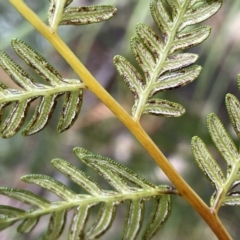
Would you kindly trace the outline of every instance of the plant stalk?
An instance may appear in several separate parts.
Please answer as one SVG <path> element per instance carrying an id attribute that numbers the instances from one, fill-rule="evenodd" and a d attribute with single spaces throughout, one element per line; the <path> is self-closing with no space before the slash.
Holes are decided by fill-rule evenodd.
<path id="1" fill-rule="evenodd" d="M 179 194 L 196 210 L 209 226 L 217 237 L 221 240 L 230 240 L 232 239 L 222 224 L 215 212 L 210 209 L 195 192 L 184 180 L 178 173 L 163 154 L 158 148 L 141 126 L 138 121 L 135 121 L 108 93 L 97 81 L 79 60 L 58 35 L 56 32 L 52 32 L 37 16 L 22 0 L 9 0 L 12 5 L 45 37 L 62 56 L 79 76 L 83 82 L 87 85 L 88 89 L 94 93 L 116 116 L 132 133 L 148 152 L 178 190 Z"/>

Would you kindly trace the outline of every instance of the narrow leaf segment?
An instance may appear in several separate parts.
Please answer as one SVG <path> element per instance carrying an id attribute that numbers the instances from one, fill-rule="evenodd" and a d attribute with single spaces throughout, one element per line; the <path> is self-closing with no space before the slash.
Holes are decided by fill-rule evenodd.
<path id="1" fill-rule="evenodd" d="M 117 10 L 115 7 L 106 5 L 100 6 L 95 6 L 73 7 L 68 7 L 70 6 L 68 5 L 72 3 L 72 0 L 50 0 L 50 5 L 48 13 L 48 23 L 54 33 L 56 31 L 58 26 L 61 25 L 82 25 L 96 23 L 101 22 L 107 20 L 111 18 L 116 14 Z"/>
<path id="2" fill-rule="evenodd" d="M 0 231 L 19 221 L 20 223 L 17 230 L 21 233 L 27 233 L 33 230 L 39 220 L 43 215 L 50 214 L 48 229 L 42 239 L 47 240 L 57 240 L 61 235 L 67 222 L 66 219 L 68 211 L 73 210 L 74 211 L 69 228 L 68 239 L 74 240 L 85 239 L 95 239 L 100 237 L 110 228 L 115 216 L 117 206 L 122 203 L 127 202 L 127 209 L 122 239 L 132 240 L 138 237 L 143 226 L 144 210 L 146 202 L 151 200 L 153 203 L 153 207 L 151 215 L 141 239 L 150 239 L 157 233 L 161 226 L 167 219 L 170 213 L 171 199 L 169 194 L 177 194 L 173 188 L 166 186 L 157 186 L 144 179 L 122 165 L 110 159 L 101 156 L 95 155 L 84 149 L 75 147 L 74 152 L 86 165 L 95 171 L 107 181 L 112 186 L 113 190 L 103 190 L 95 180 L 64 160 L 55 158 L 52 162 L 53 166 L 88 192 L 85 194 L 78 194 L 74 192 L 62 183 L 50 177 L 36 174 L 23 176 L 21 179 L 25 182 L 38 185 L 58 196 L 61 200 L 54 202 L 50 202 L 28 191 L 10 188 L 0 188 L 0 194 L 10 197 L 31 206 L 30 209 L 26 210 L 9 206 L 0 205 Z M 93 223 L 87 224 L 88 217 L 91 213 L 92 206 L 100 204 L 100 207 L 97 218 Z"/>

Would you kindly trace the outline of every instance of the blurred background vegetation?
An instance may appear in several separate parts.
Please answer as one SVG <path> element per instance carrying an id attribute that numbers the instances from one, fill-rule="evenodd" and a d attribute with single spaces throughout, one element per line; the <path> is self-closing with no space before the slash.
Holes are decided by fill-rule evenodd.
<path id="1" fill-rule="evenodd" d="M 208 203 L 213 189 L 196 164 L 191 154 L 190 143 L 192 136 L 198 135 L 205 141 L 212 153 L 220 163 L 223 169 L 227 168 L 209 137 L 205 123 L 207 114 L 213 112 L 218 114 L 238 146 L 237 138 L 234 134 L 228 118 L 224 102 L 225 93 L 230 92 L 240 97 L 237 87 L 236 77 L 240 70 L 240 0 L 225 1 L 219 13 L 204 23 L 212 26 L 212 34 L 202 45 L 188 51 L 200 54 L 198 64 L 203 66 L 202 74 L 195 82 L 182 88 L 164 93 L 161 97 L 181 103 L 188 110 L 182 117 L 175 119 L 162 118 L 147 116 L 142 118 L 142 125 L 179 172 L 204 200 Z M 50 164 L 50 160 L 57 157 L 66 159 L 91 175 L 104 186 L 108 187 L 102 179 L 82 164 L 74 155 L 72 151 L 73 147 L 80 146 L 98 154 L 110 157 L 124 164 L 149 180 L 159 184 L 170 183 L 151 158 L 131 134 L 127 130 L 95 96 L 88 92 L 84 95 L 84 102 L 80 116 L 72 128 L 66 132 L 58 134 L 56 130 L 56 124 L 60 110 L 55 112 L 49 125 L 41 132 L 35 135 L 24 138 L 19 134 L 10 139 L 0 139 L 0 185 L 28 189 L 49 199 L 55 199 L 52 195 L 35 186 L 25 184 L 19 180 L 22 175 L 30 173 L 39 173 L 49 175 L 73 187 L 75 191 L 82 191 L 56 171 Z M 143 0 L 75 0 L 72 4 L 77 5 L 107 4 L 114 5 L 118 8 L 118 14 L 112 19 L 103 23 L 78 27 L 60 27 L 60 34 L 64 40 L 97 79 L 126 110 L 130 111 L 133 101 L 133 96 L 117 73 L 112 62 L 114 55 L 119 54 L 124 56 L 136 65 L 135 61 L 129 47 L 130 38 L 135 35 L 135 25 L 140 21 L 155 27 L 149 11 L 149 1 Z M 37 77 L 16 55 L 11 48 L 10 42 L 12 38 L 20 38 L 26 42 L 45 57 L 66 78 L 77 78 L 76 74 L 72 70 L 46 40 L 27 22 L 16 11 L 6 0 L 0 0 L 0 26 L 1 32 L 0 47 L 30 73 Z M 192 239 L 196 240 L 209 239 L 216 239 L 209 228 L 186 202 L 179 197 L 173 197 L 173 207 L 171 217 L 155 239 Z M 239 225 L 240 217 L 240 211 L 236 208 L 226 207 L 220 210 L 221 219 L 235 240 L 240 233 Z M 41 221 L 31 234 L 23 236 L 17 233 L 13 227 L 1 232 L 0 240 L 38 240 L 46 229 L 46 221 Z M 120 234 L 126 207 L 120 206 L 112 228 L 102 239 L 115 239 Z M 27 4 L 45 21 L 49 0 L 26 0 Z M 0 80 L 9 86 L 16 87 L 5 73 L 0 68 Z M 22 204 L 0 196 L 0 204 L 19 206 Z M 67 229 L 61 239 L 66 239 Z M 146 211 L 148 216 L 150 209 L 150 204 Z"/>

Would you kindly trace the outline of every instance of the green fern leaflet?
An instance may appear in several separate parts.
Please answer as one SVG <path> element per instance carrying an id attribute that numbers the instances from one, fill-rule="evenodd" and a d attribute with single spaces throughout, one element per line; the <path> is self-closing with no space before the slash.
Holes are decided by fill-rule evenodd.
<path id="1" fill-rule="evenodd" d="M 107 20 L 111 18 L 116 14 L 117 10 L 115 7 L 106 5 L 98 6 L 71 7 L 69 7 L 73 0 L 50 0 L 50 5 L 48 13 L 48 21 L 50 28 L 54 31 L 56 30 L 59 25 L 82 25 L 96 23 L 101 22 Z"/>
<path id="2" fill-rule="evenodd" d="M 170 194 L 176 192 L 173 188 L 166 186 L 157 186 L 144 179 L 122 165 L 110 159 L 101 156 L 95 155 L 84 149 L 75 147 L 74 152 L 82 161 L 82 162 L 95 171 L 107 181 L 111 185 L 114 190 L 103 190 L 96 181 L 66 161 L 61 159 L 56 159 L 52 160 L 53 166 L 63 174 L 84 189 L 89 194 L 77 194 L 60 182 L 50 177 L 43 175 L 27 175 L 20 178 L 25 182 L 38 185 L 57 195 L 62 200 L 55 202 L 51 202 L 28 191 L 4 187 L 0 188 L 0 194 L 7 196 L 32 206 L 32 208 L 25 210 L 13 207 L 0 205 L 0 230 L 4 229 L 20 221 L 20 223 L 17 230 L 21 233 L 27 233 L 33 230 L 39 220 L 43 215 L 50 214 L 48 229 L 43 238 L 45 240 L 57 240 L 61 234 L 66 224 L 67 211 L 74 210 L 69 229 L 68 240 L 87 239 L 95 239 L 101 236 L 110 228 L 115 216 L 117 205 L 128 201 L 122 240 L 123 239 L 129 240 L 136 239 L 142 226 L 144 214 L 144 208 L 147 201 L 152 200 L 154 205 L 145 230 L 142 234 L 142 239 L 150 239 L 157 233 L 161 226 L 167 219 L 170 213 L 171 205 L 171 201 Z M 87 230 L 87 219 L 90 213 L 92 207 L 99 204 L 100 208 L 97 218 Z"/>
<path id="3" fill-rule="evenodd" d="M 138 24 L 136 29 L 137 35 L 131 41 L 131 48 L 137 62 L 143 73 L 139 73 L 135 67 L 122 56 L 115 56 L 114 63 L 118 72 L 135 96 L 135 102 L 132 108 L 132 115 L 136 121 L 144 114 L 149 114 L 168 117 L 180 117 L 186 110 L 180 105 L 176 103 L 152 97 L 160 92 L 177 88 L 185 85 L 197 78 L 201 71 L 201 67 L 194 64 L 198 57 L 196 54 L 186 53 L 179 53 L 179 51 L 193 47 L 204 41 L 210 35 L 210 26 L 204 26 L 198 27 L 191 30 L 186 30 L 187 27 L 203 21 L 210 17 L 218 11 L 221 6 L 222 0 L 216 0 L 209 1 L 201 0 L 188 0 L 184 1 L 180 0 L 151 0 L 151 13 L 157 27 L 160 32 L 160 36 L 151 28 L 144 24 Z"/>
<path id="4" fill-rule="evenodd" d="M 35 100 L 39 99 L 36 109 L 29 124 L 27 125 L 23 131 L 23 135 L 31 135 L 43 129 L 49 121 L 56 106 L 57 98 L 63 95 L 65 97 L 58 125 L 58 131 L 61 132 L 71 127 L 75 121 L 81 109 L 84 85 L 80 80 L 64 79 L 42 56 L 32 49 L 26 44 L 20 40 L 16 39 L 12 41 L 13 48 L 18 55 L 46 81 L 48 85 L 38 83 L 30 76 L 5 53 L 0 50 L 0 65 L 9 76 L 22 90 L 9 88 L 3 84 L 0 85 L 0 121 L 3 117 L 5 108 L 9 105 L 12 105 L 7 117 L 1 125 L 0 130 L 2 137 L 7 138 L 11 137 L 17 133 L 24 123 L 31 103 Z"/>
<path id="5" fill-rule="evenodd" d="M 240 155 L 238 150 L 234 143 L 229 136 L 220 120 L 214 113 L 208 115 L 207 124 L 210 135 L 214 143 L 219 151 L 226 162 L 227 166 L 227 171 L 225 175 L 217 163 L 215 159 L 210 154 L 202 140 L 198 137 L 194 137 L 192 140 L 192 148 L 193 154 L 199 166 L 204 173 L 210 181 L 214 187 L 215 191 L 211 198 L 210 204 L 213 209 L 217 211 L 222 206 L 230 205 L 233 206 L 240 206 L 240 192 L 236 190 L 236 187 L 239 186 L 240 180 Z M 226 94 L 226 104 L 229 116 L 236 134 L 239 136 L 240 117 L 240 103 L 236 97 L 231 94 Z M 238 84 L 240 80 L 240 77 L 238 77 Z"/>

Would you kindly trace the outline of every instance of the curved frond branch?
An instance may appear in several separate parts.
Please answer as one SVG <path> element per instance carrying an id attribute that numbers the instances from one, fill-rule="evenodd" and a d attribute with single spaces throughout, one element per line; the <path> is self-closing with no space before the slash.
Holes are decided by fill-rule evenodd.
<path id="1" fill-rule="evenodd" d="M 64 79 L 44 58 L 25 43 L 18 39 L 13 39 L 12 44 L 13 48 L 18 55 L 46 81 L 48 85 L 38 83 L 30 76 L 5 53 L 0 50 L 0 65 L 3 69 L 18 86 L 24 90 L 11 89 L 6 86 L 1 85 L 0 94 L 0 106 L 1 116 L 0 123 L 3 117 L 5 108 L 10 105 L 12 106 L 5 121 L 0 126 L 0 130 L 2 137 L 7 138 L 11 137 L 17 133 L 24 123 L 31 104 L 34 100 L 38 99 L 38 103 L 35 111 L 30 121 L 21 134 L 26 135 L 24 136 L 33 134 L 41 130 L 46 126 L 52 115 L 52 114 L 56 107 L 58 97 L 64 95 L 65 97 L 58 125 L 58 131 L 61 132 L 66 130 L 72 126 L 79 114 L 82 105 L 83 91 L 85 84 L 78 80 L 68 79 Z"/>
<path id="2" fill-rule="evenodd" d="M 143 178 L 133 173 L 133 178 L 127 179 L 132 171 L 123 166 L 118 164 L 112 160 L 101 156 L 95 155 L 86 150 L 77 147 L 80 159 L 91 168 L 103 177 L 116 190 L 103 190 L 92 178 L 64 160 L 58 159 L 52 160 L 52 164 L 66 176 L 88 192 L 88 194 L 78 194 L 74 192 L 62 183 L 50 177 L 37 174 L 23 176 L 21 180 L 31 184 L 35 184 L 57 195 L 60 199 L 59 201 L 51 202 L 30 192 L 19 189 L 7 188 L 0 188 L 0 194 L 10 197 L 31 206 L 30 209 L 26 210 L 9 206 L 0 205 L 0 230 L 4 229 L 19 221 L 18 232 L 25 233 L 32 231 L 37 224 L 39 220 L 43 215 L 50 214 L 48 229 L 42 239 L 47 240 L 58 239 L 67 223 L 66 219 L 68 211 L 73 209 L 74 211 L 69 228 L 68 239 L 74 240 L 81 239 L 94 239 L 98 238 L 108 230 L 114 220 L 117 206 L 122 203 L 127 202 L 128 204 L 123 233 L 123 239 L 136 239 L 142 226 L 145 205 L 147 201 L 153 201 L 154 207 L 154 211 L 156 210 L 156 215 L 152 215 L 145 231 L 145 236 L 147 240 L 153 237 L 170 214 L 171 199 L 169 194 L 176 194 L 176 190 L 168 186 L 157 186 L 149 182 Z M 88 216 L 91 214 L 91 207 L 100 204 L 100 208 L 97 219 L 86 230 Z M 92 157 L 99 162 L 109 162 L 111 166 L 109 169 L 103 165 L 99 164 L 95 167 L 96 164 L 88 164 L 93 161 L 89 157 Z M 128 185 L 133 183 L 134 187 Z"/>

